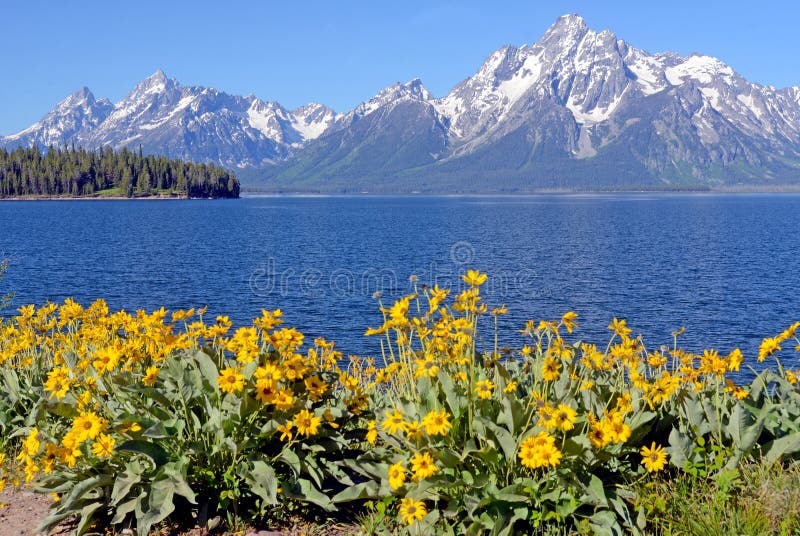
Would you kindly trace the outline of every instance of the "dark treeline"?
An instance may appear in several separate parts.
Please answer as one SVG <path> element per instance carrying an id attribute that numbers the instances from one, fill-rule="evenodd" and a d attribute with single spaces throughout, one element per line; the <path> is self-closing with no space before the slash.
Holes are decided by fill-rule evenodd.
<path id="1" fill-rule="evenodd" d="M 51 146 L 44 154 L 37 148 L 18 148 L 12 151 L 0 149 L 0 197 L 44 196 L 89 197 L 105 190 L 105 194 L 129 197 L 156 195 L 175 195 L 183 197 L 225 198 L 238 197 L 240 185 L 233 173 L 212 164 L 199 164 L 170 159 L 160 156 L 143 156 L 140 148 L 138 152 L 127 150 L 115 151 L 108 147 L 91 152 L 81 148 L 55 148 Z"/>

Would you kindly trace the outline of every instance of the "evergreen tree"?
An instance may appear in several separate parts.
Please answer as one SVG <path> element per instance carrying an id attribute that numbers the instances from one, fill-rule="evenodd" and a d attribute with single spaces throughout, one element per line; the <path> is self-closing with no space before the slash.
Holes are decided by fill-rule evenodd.
<path id="1" fill-rule="evenodd" d="M 51 146 L 43 153 L 37 148 L 18 148 L 12 152 L 0 148 L 0 197 L 37 196 L 65 196 L 70 197 L 91 196 L 116 188 L 124 197 L 151 195 L 155 191 L 185 197 L 239 197 L 239 183 L 234 174 L 212 164 L 200 164 L 168 159 L 164 157 L 143 156 L 141 146 L 135 154 L 126 148 L 116 152 L 107 146 L 94 152 L 72 146 L 60 148 Z"/>

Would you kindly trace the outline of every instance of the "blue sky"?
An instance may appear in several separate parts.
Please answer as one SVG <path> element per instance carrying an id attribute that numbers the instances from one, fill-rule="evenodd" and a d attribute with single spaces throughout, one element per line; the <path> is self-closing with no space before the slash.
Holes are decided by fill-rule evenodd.
<path id="1" fill-rule="evenodd" d="M 491 52 L 506 44 L 522 45 L 537 41 L 559 15 L 579 13 L 593 29 L 611 29 L 621 39 L 651 52 L 671 50 L 684 54 L 698 52 L 719 57 L 750 80 L 777 86 L 800 85 L 800 46 L 796 39 L 800 4 L 788 1 L 747 2 L 727 1 L 544 1 L 446 2 L 407 0 L 402 2 L 329 0 L 304 2 L 171 0 L 126 2 L 93 1 L 53 2 L 37 0 L 2 0 L 0 40 L 3 67 L 0 82 L 0 135 L 13 133 L 35 122 L 68 94 L 85 85 L 99 98 L 121 99 L 137 82 L 160 68 L 183 84 L 210 86 L 235 94 L 253 94 L 291 108 L 314 100 L 344 112 L 394 82 L 420 77 L 433 95 L 440 96 L 475 71 Z"/>

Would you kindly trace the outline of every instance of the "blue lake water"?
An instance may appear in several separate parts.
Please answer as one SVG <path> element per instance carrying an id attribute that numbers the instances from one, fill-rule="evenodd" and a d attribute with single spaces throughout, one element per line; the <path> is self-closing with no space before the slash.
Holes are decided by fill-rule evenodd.
<path id="1" fill-rule="evenodd" d="M 763 336 L 772 336 L 800 318 L 798 232 L 800 228 L 800 195 L 664 195 L 626 194 L 507 197 L 270 197 L 223 201 L 57 201 L 0 203 L 0 256 L 12 262 L 0 292 L 16 291 L 15 306 L 73 297 L 84 304 L 103 296 L 114 309 L 174 309 L 208 305 L 210 315 L 228 314 L 239 326 L 258 316 L 261 308 L 282 308 L 287 322 L 310 335 L 332 337 L 344 353 L 379 355 L 378 341 L 361 336 L 366 327 L 379 325 L 381 319 L 373 293 L 381 289 L 385 303 L 410 291 L 409 275 L 418 274 L 420 282 L 460 289 L 459 274 L 472 267 L 490 273 L 487 301 L 491 307 L 505 302 L 510 312 L 500 321 L 505 343 L 519 347 L 524 341 L 518 331 L 527 319 L 557 318 L 568 309 L 579 313 L 580 337 L 604 344 L 609 336 L 606 327 L 613 316 L 624 317 L 652 348 L 671 343 L 670 331 L 686 325 L 683 346 L 696 351 L 710 345 L 724 353 L 738 346 L 752 359 Z"/>

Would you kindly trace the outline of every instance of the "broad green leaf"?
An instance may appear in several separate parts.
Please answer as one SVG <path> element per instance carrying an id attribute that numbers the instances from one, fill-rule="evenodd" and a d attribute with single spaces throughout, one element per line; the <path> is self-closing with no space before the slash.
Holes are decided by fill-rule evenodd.
<path id="1" fill-rule="evenodd" d="M 345 489 L 332 497 L 331 500 L 334 503 L 338 503 L 379 497 L 380 486 L 375 482 L 364 482 L 359 484 L 345 488 Z"/>
<path id="2" fill-rule="evenodd" d="M 218 390 L 218 384 L 219 370 L 216 364 L 209 355 L 202 351 L 197 351 L 194 356 L 195 363 L 197 364 L 198 369 L 210 387 Z"/>
<path id="3" fill-rule="evenodd" d="M 482 417 L 479 419 L 486 429 L 490 430 L 498 441 L 499 445 L 503 452 L 507 461 L 511 462 L 515 461 L 517 445 L 516 440 L 512 434 L 506 429 Z"/>
<path id="4" fill-rule="evenodd" d="M 268 504 L 277 504 L 277 497 L 278 481 L 274 470 L 267 462 L 260 460 L 256 460 L 251 463 L 249 471 L 245 477 L 246 481 L 253 492 Z"/>
<path id="5" fill-rule="evenodd" d="M 143 454 L 150 458 L 156 467 L 164 466 L 169 460 L 169 455 L 164 449 L 155 443 L 142 440 L 128 440 L 120 445 L 118 448 L 119 451 L 128 451 Z"/>
<path id="6" fill-rule="evenodd" d="M 675 467 L 682 468 L 691 460 L 693 447 L 691 439 L 677 428 L 673 428 L 669 436 L 669 446 L 667 450 L 669 454 L 670 461 Z"/>
<path id="7" fill-rule="evenodd" d="M 312 483 L 306 479 L 299 479 L 295 481 L 294 485 L 285 487 L 284 492 L 285 496 L 299 500 L 313 503 L 319 506 L 326 511 L 335 511 L 336 509 L 328 496 L 316 489 Z"/>
<path id="8" fill-rule="evenodd" d="M 608 508 L 608 501 L 606 497 L 606 494 L 603 483 L 596 475 L 592 474 L 589 483 L 585 488 L 586 491 L 591 504 L 605 508 Z"/>
<path id="9" fill-rule="evenodd" d="M 764 446 L 764 456 L 769 464 L 773 464 L 785 456 L 789 455 L 793 455 L 800 452 L 800 431 L 777 439 Z"/>
<path id="10" fill-rule="evenodd" d="M 112 491 L 110 504 L 113 506 L 120 504 L 127 496 L 132 487 L 141 481 L 141 477 L 143 470 L 138 461 L 134 460 L 127 463 L 124 471 L 116 477 Z"/>

